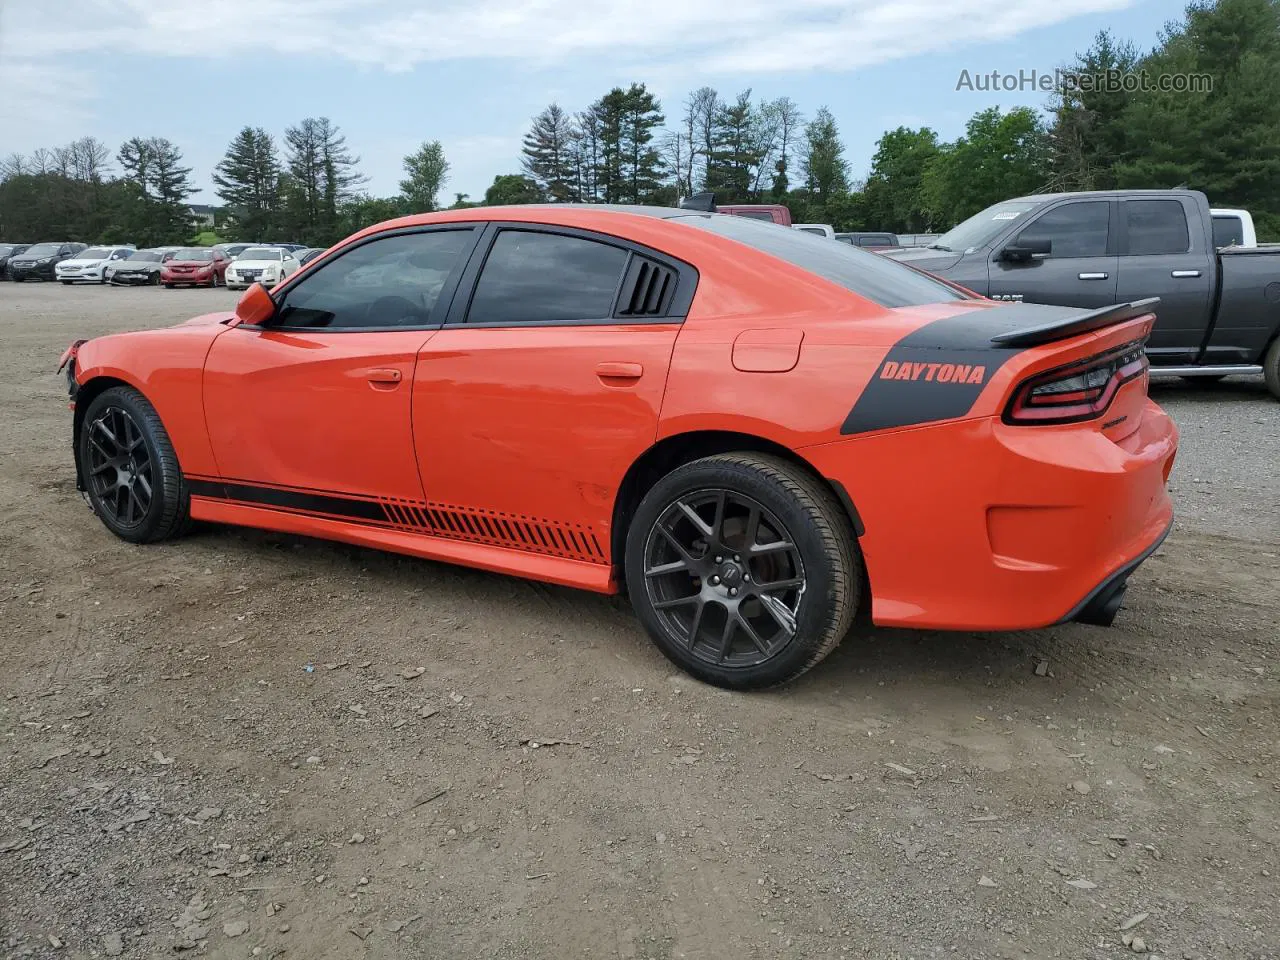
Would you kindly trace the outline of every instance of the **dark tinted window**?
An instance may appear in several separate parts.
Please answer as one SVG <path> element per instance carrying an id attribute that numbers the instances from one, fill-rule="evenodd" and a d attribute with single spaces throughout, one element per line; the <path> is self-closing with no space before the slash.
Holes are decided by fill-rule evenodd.
<path id="1" fill-rule="evenodd" d="M 1049 240 L 1052 245 L 1049 257 L 1057 258 L 1101 257 L 1107 254 L 1110 204 L 1104 201 L 1068 203 L 1050 210 L 1029 224 L 1018 236 L 1020 241 Z"/>
<path id="2" fill-rule="evenodd" d="M 472 242 L 474 232 L 470 228 L 397 235 L 365 243 L 316 269 L 285 293 L 277 325 L 288 327 L 330 328 L 422 326 L 430 324 L 440 292 Z"/>
<path id="3" fill-rule="evenodd" d="M 752 247 L 832 282 L 862 297 L 889 308 L 965 299 L 961 293 L 909 267 L 873 253 L 840 243 L 817 243 L 800 232 L 759 223 L 738 216 L 693 215 L 672 218 L 672 221 L 712 232 Z"/>
<path id="4" fill-rule="evenodd" d="M 516 323 L 602 319 L 610 317 L 628 253 L 619 247 L 571 236 L 506 229 L 498 235 L 484 265 L 466 319 L 473 323 Z"/>
<path id="5" fill-rule="evenodd" d="M 741 212 L 732 214 L 732 215 L 750 219 L 760 220 L 772 223 L 775 222 L 773 214 L 769 212 L 764 212 L 756 211 L 754 212 Z"/>
<path id="6" fill-rule="evenodd" d="M 1135 256 L 1186 253 L 1190 248 L 1188 226 L 1182 204 L 1176 200 L 1134 200 L 1124 203 L 1128 234 L 1128 254 Z"/>
<path id="7" fill-rule="evenodd" d="M 1222 247 L 1234 245 L 1244 245 L 1244 234 L 1242 220 L 1237 216 L 1215 216 L 1212 220 L 1213 235 L 1215 247 Z"/>

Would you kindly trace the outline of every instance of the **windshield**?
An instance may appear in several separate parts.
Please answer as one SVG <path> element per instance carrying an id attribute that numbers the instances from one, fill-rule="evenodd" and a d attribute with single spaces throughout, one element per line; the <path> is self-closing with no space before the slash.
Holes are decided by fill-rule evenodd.
<path id="1" fill-rule="evenodd" d="M 930 248 L 958 252 L 967 252 L 984 246 L 1023 214 L 1040 205 L 1034 201 L 1008 201 L 993 205 L 967 219 L 929 244 Z"/>
<path id="2" fill-rule="evenodd" d="M 24 256 L 35 258 L 42 257 L 56 256 L 61 248 L 61 244 L 51 243 L 43 243 L 32 246 L 25 252 Z"/>
<path id="3" fill-rule="evenodd" d="M 0 244 L 0 256 L 9 256 L 13 251 L 16 245 L 6 244 Z"/>
<path id="4" fill-rule="evenodd" d="M 907 266 L 846 244 L 815 241 L 801 231 L 785 229 L 740 216 L 676 216 L 673 221 L 706 230 L 752 247 L 764 253 L 792 264 L 885 307 L 892 308 L 965 299 L 964 295 L 953 288 Z"/>
<path id="5" fill-rule="evenodd" d="M 153 251 L 140 251 L 128 257 L 128 261 L 153 262 L 158 262 L 161 258 L 161 253 Z"/>
<path id="6" fill-rule="evenodd" d="M 75 259 L 92 260 L 101 260 L 109 258 L 113 251 L 109 248 L 98 248 L 94 247 L 85 250 L 75 255 Z"/>
<path id="7" fill-rule="evenodd" d="M 254 247 L 244 250 L 239 259 L 248 261 L 261 260 L 282 260 L 282 251 L 277 248 Z"/>
<path id="8" fill-rule="evenodd" d="M 201 262 L 213 260 L 214 256 L 212 250 L 208 248 L 182 248 L 175 252 L 172 259 L 178 261 L 197 261 Z"/>

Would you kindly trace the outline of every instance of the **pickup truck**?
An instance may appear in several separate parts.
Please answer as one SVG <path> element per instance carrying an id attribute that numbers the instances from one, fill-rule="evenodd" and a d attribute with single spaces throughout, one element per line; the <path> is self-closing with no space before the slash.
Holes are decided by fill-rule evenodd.
<path id="1" fill-rule="evenodd" d="M 1269 390 L 1280 400 L 1280 247 L 1216 246 L 1209 203 L 1203 193 L 1184 190 L 1131 190 L 1049 194 L 1023 197 L 997 203 L 956 226 L 927 247 L 885 251 L 886 255 L 992 299 L 1095 308 L 1158 296 L 1157 321 L 1146 347 L 1154 374 L 1206 377 L 1264 373 Z"/>

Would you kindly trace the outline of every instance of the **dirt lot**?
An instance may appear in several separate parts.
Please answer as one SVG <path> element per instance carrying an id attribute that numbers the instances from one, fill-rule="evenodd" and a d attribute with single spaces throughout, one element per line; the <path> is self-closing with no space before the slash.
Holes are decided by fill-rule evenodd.
<path id="1" fill-rule="evenodd" d="M 0 286 L 0 840 L 0 957 L 46 956 L 388 958 L 1115 958 L 1144 950 L 1166 958 L 1280 957 L 1280 682 L 1280 408 L 1255 381 L 1156 390 L 1185 430 L 1174 487 L 1181 520 L 1167 543 L 1134 579 L 1118 625 L 988 637 L 881 631 L 852 637 L 823 665 L 791 688 L 760 695 L 728 695 L 672 672 L 619 601 L 357 549 L 232 529 L 208 529 L 180 542 L 140 550 L 113 539 L 75 494 L 64 393 L 52 366 L 71 338 L 172 321 L 234 302 L 227 292 Z"/>

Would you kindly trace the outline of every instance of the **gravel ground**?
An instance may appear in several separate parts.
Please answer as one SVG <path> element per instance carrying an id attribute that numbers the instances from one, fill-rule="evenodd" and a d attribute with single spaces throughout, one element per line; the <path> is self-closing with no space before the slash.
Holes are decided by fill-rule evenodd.
<path id="1" fill-rule="evenodd" d="M 1168 542 L 1133 578 L 1126 608 L 1110 631 L 1077 626 L 999 636 L 876 630 L 852 635 L 822 666 L 785 690 L 734 696 L 672 673 L 620 601 L 336 545 L 228 528 L 207 528 L 180 542 L 138 549 L 111 538 L 76 495 L 56 356 L 71 338 L 175 321 L 234 301 L 227 292 L 0 286 L 0 616 L 0 957 L 90 957 L 521 958 L 1117 958 L 1145 953 L 1168 960 L 1279 957 L 1280 721 L 1276 651 L 1280 612 L 1276 405 L 1254 381 L 1155 388 L 1184 431 L 1173 487 L 1180 519 Z"/>

